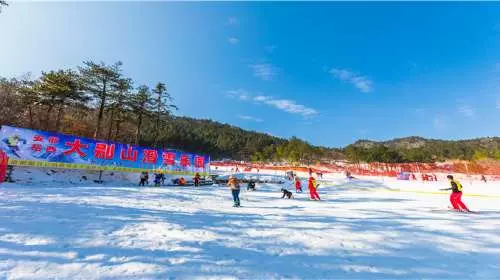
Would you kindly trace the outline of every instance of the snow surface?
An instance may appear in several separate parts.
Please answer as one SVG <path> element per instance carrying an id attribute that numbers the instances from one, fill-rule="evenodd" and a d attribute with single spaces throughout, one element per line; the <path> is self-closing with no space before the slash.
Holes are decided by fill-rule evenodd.
<path id="1" fill-rule="evenodd" d="M 57 171 L 17 168 L 14 175 L 18 182 L 0 184 L 0 278 L 19 279 L 55 278 L 60 279 L 132 278 L 187 279 L 205 278 L 286 279 L 338 278 L 365 279 L 410 278 L 489 279 L 500 278 L 500 183 L 464 185 L 464 190 L 478 195 L 462 197 L 465 203 L 479 214 L 447 212 L 448 196 L 434 191 L 445 186 L 445 182 L 429 183 L 374 179 L 348 181 L 341 178 L 333 178 L 320 182 L 319 194 L 324 201 L 309 201 L 306 193 L 296 194 L 293 200 L 280 199 L 282 185 L 258 184 L 255 192 L 241 191 L 242 208 L 233 208 L 228 188 L 216 186 L 200 187 L 137 188 L 137 174 L 105 174 L 103 185 L 92 183 L 96 176 L 82 171 Z M 90 180 L 80 180 L 85 174 Z"/>

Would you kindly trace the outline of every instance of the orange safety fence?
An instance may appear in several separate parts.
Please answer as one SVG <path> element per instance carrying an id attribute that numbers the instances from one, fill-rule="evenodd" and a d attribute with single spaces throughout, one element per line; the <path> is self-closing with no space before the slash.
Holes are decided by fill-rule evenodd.
<path id="1" fill-rule="evenodd" d="M 359 164 L 341 162 L 335 163 L 325 163 L 308 166 L 280 165 L 273 164 L 255 163 L 232 161 L 215 161 L 211 162 L 211 166 L 216 167 L 231 167 L 233 171 L 248 172 L 262 170 L 287 171 L 320 173 L 324 174 L 331 173 L 344 173 L 348 172 L 353 175 L 370 176 L 396 177 L 403 172 L 412 174 L 411 179 L 426 181 L 437 181 L 437 174 L 461 174 L 480 179 L 483 175 L 490 180 L 500 180 L 500 161 L 486 160 L 480 161 L 454 161 L 438 163 L 362 163 Z"/>

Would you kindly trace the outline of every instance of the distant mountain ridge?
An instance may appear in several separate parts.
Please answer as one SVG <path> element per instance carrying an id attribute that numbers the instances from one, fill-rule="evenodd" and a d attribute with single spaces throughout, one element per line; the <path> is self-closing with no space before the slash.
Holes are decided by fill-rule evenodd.
<path id="1" fill-rule="evenodd" d="M 343 149 L 345 156 L 352 161 L 363 161 L 402 162 L 411 162 L 415 161 L 424 162 L 442 161 L 450 159 L 470 160 L 491 159 L 500 160 L 500 137 L 485 137 L 472 139 L 456 140 L 427 139 L 422 137 L 415 136 L 398 138 L 392 140 L 382 141 L 359 140 Z"/>
<path id="2" fill-rule="evenodd" d="M 369 148 L 378 145 L 382 145 L 393 148 L 412 149 L 424 147 L 425 145 L 438 143 L 443 144 L 450 144 L 454 143 L 461 144 L 476 145 L 488 149 L 496 148 L 500 147 L 500 137 L 483 137 L 471 139 L 455 140 L 447 140 L 426 138 L 418 136 L 408 136 L 410 137 L 397 138 L 389 140 L 383 141 L 364 140 L 359 140 L 352 144 L 353 145 L 358 147 Z"/>

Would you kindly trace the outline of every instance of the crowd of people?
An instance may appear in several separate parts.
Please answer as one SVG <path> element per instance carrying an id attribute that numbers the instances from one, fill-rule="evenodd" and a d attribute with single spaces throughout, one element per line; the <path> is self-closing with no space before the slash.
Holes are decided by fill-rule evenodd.
<path id="1" fill-rule="evenodd" d="M 154 173 L 154 178 L 153 183 L 155 187 L 158 187 L 165 184 L 165 178 L 166 180 L 165 174 L 161 173 Z M 141 172 L 140 177 L 139 186 L 144 186 L 149 185 L 149 172 L 145 171 L 146 172 Z M 188 185 L 188 183 L 186 179 L 187 178 L 181 177 L 172 180 L 173 185 L 184 186 Z M 194 177 L 192 179 L 194 186 L 198 187 L 201 183 L 201 177 L 199 173 L 196 173 Z"/>
<path id="2" fill-rule="evenodd" d="M 461 200 L 462 194 L 462 184 L 451 175 L 447 175 L 450 184 L 450 188 L 445 188 L 440 190 L 451 190 L 450 200 L 453 211 L 471 212 Z M 240 193 L 240 180 L 231 174 L 228 180 L 227 185 L 231 191 L 234 207 L 241 207 L 241 202 L 239 197 Z M 307 183 L 310 199 L 317 201 L 321 200 L 317 190 L 319 185 L 316 179 L 310 171 Z M 302 182 L 299 176 L 293 172 L 287 172 L 286 177 L 294 183 L 296 193 L 303 193 Z M 154 186 L 159 186 L 165 183 L 165 175 L 157 172 L 154 176 Z M 144 186 L 149 184 L 149 172 L 141 172 L 139 186 Z M 185 186 L 187 182 L 184 176 L 173 180 L 174 185 Z M 247 191 L 256 191 L 256 184 L 254 180 L 248 180 Z M 194 186 L 200 186 L 201 181 L 201 177 L 199 173 L 196 173 L 193 179 Z M 351 178 L 350 173 L 346 174 L 347 178 Z"/>
<path id="3" fill-rule="evenodd" d="M 241 183 L 239 179 L 232 175 L 228 179 L 227 185 L 231 191 L 233 199 L 233 207 L 241 207 L 241 204 L 239 196 L 241 187 Z M 314 177 L 310 176 L 308 180 L 308 187 L 311 200 L 320 200 L 320 197 L 317 191 L 319 185 Z M 301 180 L 298 176 L 294 175 L 293 178 L 289 178 L 294 182 L 296 193 L 303 193 Z M 256 191 L 256 184 L 254 180 L 248 180 L 247 191 Z"/>
<path id="4" fill-rule="evenodd" d="M 467 207 L 461 200 L 462 194 L 462 184 L 451 175 L 448 175 L 447 178 L 449 180 L 450 186 L 449 188 L 445 188 L 440 190 L 451 190 L 452 192 L 450 196 L 451 207 L 453 211 L 467 212 L 471 212 Z M 231 175 L 229 179 L 227 184 L 231 191 L 233 199 L 234 204 L 232 205 L 235 207 L 240 207 L 241 204 L 239 196 L 240 192 L 240 184 L 239 180 L 235 177 Z M 317 190 L 319 185 L 315 177 L 311 174 L 308 180 L 308 188 L 311 201 L 312 200 L 321 200 Z M 292 173 L 292 177 L 288 178 L 294 182 L 295 188 L 296 193 L 303 193 L 301 179 L 295 174 Z M 247 190 L 256 190 L 255 183 L 251 179 L 248 183 Z M 285 194 L 282 196 L 285 197 Z"/>

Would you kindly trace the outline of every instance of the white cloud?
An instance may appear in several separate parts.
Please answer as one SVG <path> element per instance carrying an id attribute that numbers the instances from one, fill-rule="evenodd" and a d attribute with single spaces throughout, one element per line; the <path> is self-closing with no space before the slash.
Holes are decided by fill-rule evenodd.
<path id="1" fill-rule="evenodd" d="M 300 115 L 304 117 L 309 117 L 318 114 L 318 111 L 314 109 L 298 103 L 296 101 L 287 99 L 277 99 L 271 96 L 259 95 L 253 96 L 247 91 L 243 89 L 238 89 L 234 90 L 230 90 L 226 92 L 227 97 L 236 98 L 243 101 L 252 101 L 258 104 L 262 104 L 270 106 L 275 108 L 292 114 L 296 114 Z"/>
<path id="2" fill-rule="evenodd" d="M 294 100 L 280 99 L 275 99 L 269 96 L 255 96 L 254 101 L 262 103 L 276 108 L 289 113 L 302 115 L 302 116 L 306 117 L 314 115 L 318 113 L 318 111 L 312 108 L 307 107 L 301 104 L 297 104 Z"/>
<path id="3" fill-rule="evenodd" d="M 235 25 L 239 25 L 240 22 L 238 18 L 233 16 L 229 16 L 227 21 L 228 25 L 235 26 Z"/>
<path id="4" fill-rule="evenodd" d="M 246 115 L 238 115 L 238 118 L 245 120 L 247 120 L 257 122 L 263 122 L 263 120 L 259 118 L 254 117 Z"/>
<path id="5" fill-rule="evenodd" d="M 345 82 L 349 83 L 353 85 L 361 91 L 367 93 L 372 91 L 373 89 L 372 85 L 372 81 L 365 77 L 348 70 L 345 69 L 333 68 L 329 71 L 330 74 L 339 79 Z"/>
<path id="6" fill-rule="evenodd" d="M 242 89 L 238 89 L 234 90 L 230 90 L 226 92 L 226 94 L 228 97 L 237 98 L 241 100 L 245 101 L 250 99 L 250 95 L 246 90 Z"/>
<path id="7" fill-rule="evenodd" d="M 261 102 L 263 102 L 267 100 L 272 99 L 272 97 L 266 96 L 256 96 L 255 98 L 254 96 L 254 101 Z"/>
<path id="8" fill-rule="evenodd" d="M 467 117 L 474 117 L 475 115 L 475 109 L 467 105 L 462 105 L 457 108 L 460 113 Z"/>
<path id="9" fill-rule="evenodd" d="M 269 45 L 265 47 L 265 50 L 269 53 L 273 53 L 277 48 L 277 46 L 273 44 L 274 45 Z"/>
<path id="10" fill-rule="evenodd" d="M 240 41 L 239 39 L 234 37 L 230 37 L 229 39 L 228 37 L 228 42 L 233 45 L 235 45 L 239 43 Z"/>
<path id="11" fill-rule="evenodd" d="M 254 76 L 259 78 L 265 81 L 269 81 L 273 79 L 273 78 L 277 73 L 277 68 L 272 65 L 268 63 L 261 63 L 257 64 L 253 64 L 249 67 L 252 68 L 254 73 Z"/>

